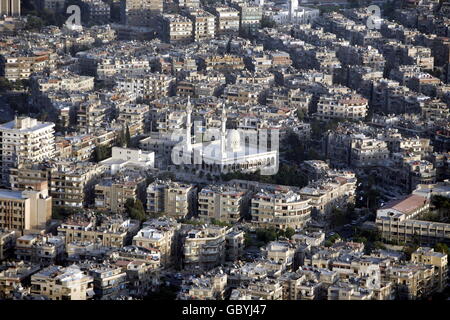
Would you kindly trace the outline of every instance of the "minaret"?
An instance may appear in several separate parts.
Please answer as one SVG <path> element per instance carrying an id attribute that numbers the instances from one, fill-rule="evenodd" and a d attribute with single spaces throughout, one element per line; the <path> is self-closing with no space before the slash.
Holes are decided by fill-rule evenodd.
<path id="1" fill-rule="evenodd" d="M 225 106 L 222 102 L 222 106 L 221 125 L 221 157 L 224 158 L 226 154 L 226 125 L 227 117 L 225 107 Z"/>
<path id="2" fill-rule="evenodd" d="M 189 152 L 192 148 L 191 129 L 192 125 L 191 120 L 192 108 L 190 100 L 190 96 L 188 96 L 188 100 L 186 108 L 186 114 L 187 112 L 186 119 L 186 147 Z"/>
<path id="3" fill-rule="evenodd" d="M 289 18 L 289 22 L 292 23 L 294 19 L 295 13 L 295 12 L 298 8 L 298 0 L 288 0 L 288 7 L 289 13 L 288 11 Z"/>

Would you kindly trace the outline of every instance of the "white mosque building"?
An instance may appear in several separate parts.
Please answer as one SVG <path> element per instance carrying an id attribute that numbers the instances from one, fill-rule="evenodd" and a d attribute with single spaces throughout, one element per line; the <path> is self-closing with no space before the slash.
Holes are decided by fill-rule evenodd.
<path id="1" fill-rule="evenodd" d="M 271 16 L 274 22 L 281 25 L 282 24 L 292 23 L 293 24 L 310 24 L 314 22 L 318 18 L 320 14 L 320 10 L 312 8 L 299 6 L 299 0 L 287 0 L 285 5 L 283 3 L 281 10 L 276 11 Z M 264 4 L 264 0 L 261 0 L 259 5 Z"/>
<path id="2" fill-rule="evenodd" d="M 185 136 L 182 141 L 175 146 L 172 151 L 172 162 L 175 164 L 186 165 L 193 165 L 197 168 L 212 174 L 218 174 L 236 171 L 243 172 L 254 172 L 259 170 L 262 175 L 269 175 L 276 174 L 278 170 L 278 129 L 264 131 L 248 130 L 226 130 L 227 117 L 225 108 L 222 104 L 221 129 L 209 129 L 205 135 L 208 142 L 204 142 L 192 143 L 192 136 L 191 132 L 192 126 L 191 119 L 192 107 L 189 99 L 185 110 L 187 114 L 186 121 Z"/>

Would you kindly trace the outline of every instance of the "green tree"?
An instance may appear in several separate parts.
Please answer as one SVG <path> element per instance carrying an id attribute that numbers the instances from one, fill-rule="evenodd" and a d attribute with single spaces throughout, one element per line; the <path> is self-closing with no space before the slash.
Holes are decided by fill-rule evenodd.
<path id="1" fill-rule="evenodd" d="M 292 228 L 289 227 L 285 230 L 284 235 L 285 237 L 289 239 L 291 239 L 294 234 L 295 234 L 295 230 Z"/>
<path id="2" fill-rule="evenodd" d="M 304 118 L 305 118 L 305 114 L 304 110 L 300 109 L 298 109 L 297 112 L 297 117 L 299 120 L 299 121 L 303 122 Z"/>
<path id="3" fill-rule="evenodd" d="M 444 243 L 436 243 L 435 247 L 434 248 L 435 251 L 437 252 L 444 253 L 448 255 L 450 254 L 450 251 L 448 246 Z"/>
<path id="4" fill-rule="evenodd" d="M 277 232 L 274 228 L 271 228 L 267 229 L 257 229 L 256 232 L 256 236 L 258 241 L 262 241 L 263 243 L 267 243 L 271 241 L 275 241 L 276 240 L 278 236 Z"/>
<path id="5" fill-rule="evenodd" d="M 135 200 L 130 198 L 126 200 L 125 204 L 125 208 L 126 212 L 132 220 L 133 219 L 138 220 L 142 222 L 142 221 L 146 220 L 146 216 L 144 207 L 142 203 L 139 199 Z"/>
<path id="6" fill-rule="evenodd" d="M 274 20 L 269 17 L 265 16 L 263 16 L 261 20 L 261 28 L 272 28 L 276 27 L 276 24 Z"/>
<path id="7" fill-rule="evenodd" d="M 8 80 L 4 77 L 0 77 L 0 92 L 5 92 L 13 89 L 13 84 Z"/>
<path id="8" fill-rule="evenodd" d="M 44 26 L 44 22 L 42 18 L 36 16 L 30 15 L 27 18 L 27 22 L 25 26 L 25 30 L 31 30 L 38 31 Z"/>
<path id="9" fill-rule="evenodd" d="M 131 145 L 131 138 L 130 131 L 128 125 L 126 125 L 125 139 L 125 143 L 126 147 L 132 146 Z"/>
<path id="10" fill-rule="evenodd" d="M 249 247 L 253 245 L 254 243 L 252 236 L 247 232 L 244 235 L 244 243 L 245 247 Z"/>
<path id="11" fill-rule="evenodd" d="M 99 162 L 110 157 L 111 157 L 111 148 L 107 146 L 102 145 L 98 145 L 95 149 L 94 156 L 96 162 Z"/>

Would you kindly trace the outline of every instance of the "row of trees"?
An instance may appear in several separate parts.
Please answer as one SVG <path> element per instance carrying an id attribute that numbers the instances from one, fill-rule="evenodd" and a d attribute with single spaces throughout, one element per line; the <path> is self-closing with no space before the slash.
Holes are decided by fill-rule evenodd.
<path id="1" fill-rule="evenodd" d="M 282 164 L 276 175 L 261 175 L 259 170 L 253 173 L 232 172 L 225 174 L 221 176 L 222 180 L 227 181 L 234 179 L 241 179 L 260 182 L 265 183 L 285 185 L 295 186 L 299 187 L 303 187 L 307 185 L 307 179 L 302 175 L 300 173 L 295 166 L 288 165 Z"/>

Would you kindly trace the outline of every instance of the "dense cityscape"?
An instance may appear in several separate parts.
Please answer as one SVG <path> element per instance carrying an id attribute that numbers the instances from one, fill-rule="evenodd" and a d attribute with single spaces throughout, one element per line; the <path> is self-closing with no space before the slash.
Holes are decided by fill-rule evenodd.
<path id="1" fill-rule="evenodd" d="M 436 0 L 0 0 L 0 300 L 449 300 L 448 261 L 450 238 L 450 1 Z"/>

